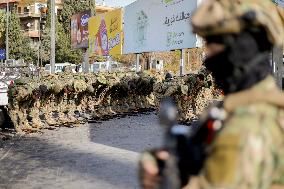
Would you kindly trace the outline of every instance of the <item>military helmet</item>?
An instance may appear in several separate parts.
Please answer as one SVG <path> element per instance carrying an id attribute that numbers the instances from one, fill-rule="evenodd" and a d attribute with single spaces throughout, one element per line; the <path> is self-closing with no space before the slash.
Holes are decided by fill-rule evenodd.
<path id="1" fill-rule="evenodd" d="M 169 80 L 173 79 L 173 77 L 171 73 L 169 72 L 167 72 L 165 76 L 165 80 Z"/>
<path id="2" fill-rule="evenodd" d="M 213 36 L 227 34 L 236 34 L 241 32 L 249 28 L 263 28 L 266 32 L 267 38 L 271 44 L 276 45 L 283 45 L 284 41 L 284 10 L 273 3 L 269 0 L 204 0 L 194 14 L 192 20 L 193 32 L 194 32 L 203 37 Z"/>

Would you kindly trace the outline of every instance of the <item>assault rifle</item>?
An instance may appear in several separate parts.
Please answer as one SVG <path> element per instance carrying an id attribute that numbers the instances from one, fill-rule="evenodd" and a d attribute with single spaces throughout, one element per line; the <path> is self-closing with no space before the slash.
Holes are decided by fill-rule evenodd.
<path id="1" fill-rule="evenodd" d="M 170 158 L 165 162 L 158 160 L 158 164 L 162 180 L 158 189 L 180 189 L 188 183 L 190 176 L 198 175 L 203 166 L 206 156 L 205 149 L 212 141 L 217 133 L 222 129 L 221 120 L 224 118 L 223 109 L 216 106 L 208 111 L 208 113 L 198 121 L 190 127 L 178 125 L 177 122 L 178 111 L 176 106 L 172 99 L 168 98 L 161 103 L 159 116 L 161 127 L 162 125 L 165 129 L 164 145 L 163 150 L 166 150 L 170 154 Z"/>

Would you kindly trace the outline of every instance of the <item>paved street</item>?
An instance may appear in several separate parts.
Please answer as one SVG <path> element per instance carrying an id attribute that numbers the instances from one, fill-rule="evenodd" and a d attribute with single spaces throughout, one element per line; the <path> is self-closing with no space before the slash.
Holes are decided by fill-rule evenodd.
<path id="1" fill-rule="evenodd" d="M 147 148 L 155 146 L 160 144 L 162 133 L 157 123 L 157 118 L 153 112 L 141 115 L 135 116 L 128 116 L 124 118 L 118 118 L 103 122 L 91 123 L 84 126 L 73 128 L 61 128 L 57 130 L 47 130 L 42 134 L 33 134 L 26 136 L 16 136 L 9 140 L 0 142 L 0 189 L 54 189 L 58 188 L 75 189 L 130 189 L 139 188 L 137 180 L 137 162 L 140 152 Z"/>

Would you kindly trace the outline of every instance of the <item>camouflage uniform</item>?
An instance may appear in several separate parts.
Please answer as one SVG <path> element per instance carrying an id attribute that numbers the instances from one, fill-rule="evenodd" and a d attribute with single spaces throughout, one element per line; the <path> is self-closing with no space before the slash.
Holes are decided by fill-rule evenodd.
<path id="1" fill-rule="evenodd" d="M 284 95 L 277 88 L 272 77 L 268 78 L 256 85 L 250 89 L 227 96 L 224 102 L 224 109 L 227 113 L 223 123 L 224 127 L 215 139 L 210 148 L 208 159 L 206 161 L 204 168 L 199 177 L 192 179 L 193 181 L 185 188 L 192 189 L 192 183 L 197 181 L 197 188 L 213 189 L 218 188 L 265 189 L 279 187 L 284 188 L 284 162 L 283 158 L 284 152 Z M 248 98 L 248 96 L 253 96 L 253 98 Z"/>
<path id="2" fill-rule="evenodd" d="M 40 113 L 40 104 L 39 100 L 36 100 L 34 103 L 33 107 L 31 107 L 30 115 L 32 118 L 32 125 L 30 125 L 34 128 L 38 128 L 36 129 L 42 128 L 42 123 L 39 117 Z"/>
<path id="3" fill-rule="evenodd" d="M 233 93 L 225 98 L 223 107 L 226 113 L 226 116 L 220 125 L 224 128 L 218 133 L 213 142 L 208 148 L 208 156 L 202 171 L 199 176 L 192 179 L 187 188 L 192 188 L 215 189 L 219 188 L 261 189 L 284 188 L 284 95 L 277 88 L 272 78 L 270 76 L 246 90 Z M 193 30 L 198 34 L 204 37 L 212 35 L 221 35 L 229 33 L 240 33 L 247 27 L 264 27 L 269 41 L 275 45 L 283 45 L 284 33 L 284 17 L 283 10 L 276 8 L 274 4 L 267 0 L 208 0 L 203 3 L 196 12 L 192 19 Z M 255 20 L 248 25 L 241 18 L 246 16 L 252 16 L 249 18 Z"/>

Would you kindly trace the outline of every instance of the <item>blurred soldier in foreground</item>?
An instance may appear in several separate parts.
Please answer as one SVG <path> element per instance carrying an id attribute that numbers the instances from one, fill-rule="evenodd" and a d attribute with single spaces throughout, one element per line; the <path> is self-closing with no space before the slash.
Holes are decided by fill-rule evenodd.
<path id="1" fill-rule="evenodd" d="M 222 103 L 208 110 L 201 119 L 198 131 L 188 137 L 187 152 L 176 153 L 177 166 L 181 185 L 175 188 L 229 189 L 284 189 L 284 95 L 276 86 L 274 79 L 270 74 L 269 53 L 273 46 L 282 46 L 284 41 L 284 14 L 282 9 L 278 8 L 269 0 L 205 0 L 194 14 L 192 20 L 193 30 L 205 39 L 206 43 L 207 55 L 205 65 L 212 73 L 217 83 L 227 96 Z M 163 179 L 163 168 L 171 158 L 173 153 L 163 149 L 158 149 L 143 153 L 140 162 L 140 178 L 142 187 L 146 189 L 165 188 L 161 183 Z"/>

